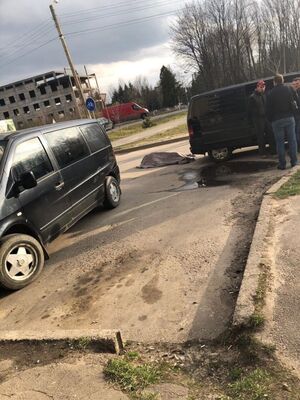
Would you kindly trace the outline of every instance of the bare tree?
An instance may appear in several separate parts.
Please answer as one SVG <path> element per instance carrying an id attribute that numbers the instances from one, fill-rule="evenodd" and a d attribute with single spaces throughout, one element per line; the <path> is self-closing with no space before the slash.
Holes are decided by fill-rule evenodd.
<path id="1" fill-rule="evenodd" d="M 187 65 L 197 71 L 198 80 L 204 90 L 258 78 L 278 72 L 288 72 L 300 69 L 300 0 L 234 0 L 199 0 L 186 5 L 177 17 L 176 21 L 171 27 L 171 35 L 174 52 L 186 61 Z"/>

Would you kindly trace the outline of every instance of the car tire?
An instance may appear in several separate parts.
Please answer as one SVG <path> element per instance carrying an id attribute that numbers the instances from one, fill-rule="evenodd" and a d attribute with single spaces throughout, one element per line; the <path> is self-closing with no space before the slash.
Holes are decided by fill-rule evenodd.
<path id="1" fill-rule="evenodd" d="M 218 148 L 210 150 L 208 153 L 210 158 L 215 162 L 222 162 L 227 161 L 232 158 L 232 149 L 228 147 L 221 147 L 223 148 Z"/>
<path id="2" fill-rule="evenodd" d="M 142 113 L 144 114 L 141 114 L 141 119 L 144 120 L 147 118 L 147 114 L 146 113 Z"/>
<path id="3" fill-rule="evenodd" d="M 104 207 L 108 209 L 112 209 L 117 207 L 119 205 L 121 197 L 121 191 L 120 186 L 118 182 L 114 177 L 110 176 L 108 176 L 105 181 L 105 199 L 103 203 Z"/>
<path id="4" fill-rule="evenodd" d="M 0 242 L 0 284 L 7 289 L 12 290 L 18 290 L 33 282 L 40 274 L 44 265 L 44 252 L 42 246 L 36 239 L 31 236 L 23 234 L 11 234 L 13 235 L 8 235 L 2 238 Z"/>

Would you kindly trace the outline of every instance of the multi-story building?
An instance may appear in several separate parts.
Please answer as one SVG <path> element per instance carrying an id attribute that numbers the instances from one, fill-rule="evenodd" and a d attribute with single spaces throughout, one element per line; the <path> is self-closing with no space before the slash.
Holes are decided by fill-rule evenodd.
<path id="1" fill-rule="evenodd" d="M 79 118 L 82 111 L 79 107 L 79 94 L 74 82 L 74 78 L 65 72 L 50 71 L 46 73 L 22 80 L 0 87 L 0 119 L 12 119 L 17 129 L 46 124 L 54 122 Z M 93 76 L 80 75 L 80 80 L 83 91 L 100 98 L 99 94 L 96 89 L 91 89 L 89 78 L 95 77 Z"/>

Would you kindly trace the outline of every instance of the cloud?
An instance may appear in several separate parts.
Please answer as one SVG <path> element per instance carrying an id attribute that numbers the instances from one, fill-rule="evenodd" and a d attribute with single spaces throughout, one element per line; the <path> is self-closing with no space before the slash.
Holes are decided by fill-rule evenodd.
<path id="1" fill-rule="evenodd" d="M 175 0 L 171 2 L 166 0 L 103 0 L 100 5 L 99 0 L 62 0 L 55 6 L 75 64 L 79 70 L 84 64 L 89 65 L 91 70 L 99 71 L 104 87 L 108 88 L 112 84 L 117 84 L 119 79 L 132 80 L 137 75 L 146 75 L 151 83 L 157 82 L 161 65 L 174 62 L 174 58 L 166 44 L 169 39 L 169 25 L 170 17 L 164 16 L 131 24 L 131 20 L 150 16 L 174 10 L 182 5 L 181 0 Z M 4 84 L 51 70 L 61 70 L 68 65 L 50 15 L 49 6 L 51 0 L 0 0 L 0 12 L 1 16 L 0 37 L 2 38 L 0 46 L 0 84 Z M 73 32 L 84 31 L 88 29 L 93 29 L 92 33 L 83 32 L 77 35 L 67 35 Z M 39 48 L 44 43 L 56 37 L 53 42 Z"/>
<path id="2" fill-rule="evenodd" d="M 161 44 L 163 45 L 154 46 L 150 48 L 143 49 L 131 60 L 122 60 L 110 63 L 90 64 L 88 66 L 88 70 L 96 73 L 101 89 L 101 91 L 109 92 L 112 87 L 117 87 L 120 81 L 123 82 L 133 82 L 137 77 L 141 76 L 146 77 L 148 81 L 151 85 L 155 85 L 159 80 L 160 68 L 164 65 L 170 65 L 174 63 L 175 59 L 173 55 L 166 44 Z"/>

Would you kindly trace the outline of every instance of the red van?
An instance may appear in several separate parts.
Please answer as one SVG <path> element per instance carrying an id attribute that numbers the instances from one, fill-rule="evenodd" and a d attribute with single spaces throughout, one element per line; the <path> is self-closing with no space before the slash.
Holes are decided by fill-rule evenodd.
<path id="1" fill-rule="evenodd" d="M 148 116 L 149 110 L 140 106 L 133 102 L 127 102 L 129 103 L 124 103 L 107 107 L 102 111 L 102 115 L 106 118 L 111 120 L 114 124 L 117 123 L 141 118 L 142 119 Z"/>

